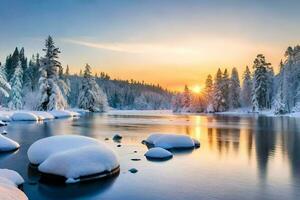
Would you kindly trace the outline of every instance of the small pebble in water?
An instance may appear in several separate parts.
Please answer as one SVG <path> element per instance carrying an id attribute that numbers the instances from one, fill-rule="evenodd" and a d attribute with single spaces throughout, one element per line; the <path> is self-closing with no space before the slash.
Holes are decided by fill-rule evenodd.
<path id="1" fill-rule="evenodd" d="M 134 151 L 134 153 L 137 153 L 137 151 Z"/>
<path id="2" fill-rule="evenodd" d="M 133 168 L 129 169 L 129 172 L 133 173 L 137 173 L 139 171 L 137 170 L 138 169 Z"/>
<path id="3" fill-rule="evenodd" d="M 105 138 L 105 140 L 109 140 L 109 138 Z"/>

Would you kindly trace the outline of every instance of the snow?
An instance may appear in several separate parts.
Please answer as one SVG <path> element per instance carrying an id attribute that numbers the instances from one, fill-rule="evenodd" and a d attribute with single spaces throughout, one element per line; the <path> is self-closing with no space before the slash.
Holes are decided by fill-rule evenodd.
<path id="1" fill-rule="evenodd" d="M 160 147 L 165 149 L 180 148 L 194 148 L 195 146 L 194 140 L 190 137 L 186 135 L 175 134 L 169 133 L 164 134 L 158 133 L 153 133 L 155 134 L 151 134 L 146 140 L 147 143 L 152 145 L 155 147 Z"/>
<path id="2" fill-rule="evenodd" d="M 21 146 L 16 142 L 7 137 L 0 134 L 0 152 L 7 151 L 12 151 L 17 149 Z"/>
<path id="3" fill-rule="evenodd" d="M 81 115 L 78 113 L 73 111 L 65 110 L 53 110 L 48 112 L 56 118 L 63 118 L 74 117 L 78 117 Z"/>
<path id="4" fill-rule="evenodd" d="M 57 136 L 53 136 L 44 138 L 37 141 L 30 146 L 27 153 L 30 163 L 35 164 L 39 164 L 46 160 L 47 158 L 53 154 L 65 151 L 82 147 L 90 145 L 98 145 L 99 141 L 95 139 L 83 136 L 71 135 L 61 135 Z"/>
<path id="5" fill-rule="evenodd" d="M 148 150 L 145 154 L 146 157 L 152 159 L 169 159 L 173 157 L 173 154 L 169 151 L 159 147 L 154 147 L 156 148 L 152 148 Z"/>
<path id="6" fill-rule="evenodd" d="M 6 169 L 0 169 L 0 199 L 7 200 L 28 200 L 28 199 L 24 193 L 16 187 L 19 185 L 20 185 L 24 183 L 24 179 L 16 172 L 12 170 Z"/>
<path id="7" fill-rule="evenodd" d="M 119 164 L 116 155 L 104 144 L 99 143 L 98 145 L 94 145 L 77 148 L 50 155 L 44 162 L 40 164 L 38 168 L 40 172 L 62 176 L 63 176 L 67 179 L 66 183 L 71 183 L 75 182 L 80 181 L 80 177 L 84 176 L 93 175 L 101 173 L 113 171 L 114 169 L 118 168 Z"/>
<path id="8" fill-rule="evenodd" d="M 87 110 L 78 108 L 75 108 L 68 110 L 74 112 L 78 113 L 82 115 L 89 113 L 91 111 Z"/>
<path id="9" fill-rule="evenodd" d="M 7 169 L 0 169 L 0 177 L 3 178 L 7 179 L 11 182 L 16 186 L 20 185 L 24 183 L 24 179 L 22 178 L 20 174 L 19 174 L 15 171 Z"/>
<path id="10" fill-rule="evenodd" d="M 12 114 L 11 119 L 14 121 L 38 121 L 39 119 L 36 115 L 30 112 L 24 111 L 16 111 Z"/>

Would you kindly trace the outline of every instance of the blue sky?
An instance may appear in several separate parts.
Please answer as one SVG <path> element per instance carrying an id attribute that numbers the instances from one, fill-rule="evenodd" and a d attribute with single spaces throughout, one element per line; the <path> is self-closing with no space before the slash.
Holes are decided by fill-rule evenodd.
<path id="1" fill-rule="evenodd" d="M 150 1 L 136 0 L 103 1 L 93 0 L 54 0 L 50 1 L 42 0 L 0 0 L 0 61 L 4 62 L 5 56 L 13 50 L 15 46 L 24 46 L 28 56 L 33 53 L 40 52 L 43 46 L 43 41 L 49 34 L 53 36 L 56 43 L 62 50 L 61 60 L 64 65 L 69 64 L 73 72 L 77 72 L 87 62 L 93 66 L 95 71 L 104 71 L 109 73 L 114 77 L 143 80 L 158 83 L 171 88 L 181 87 L 184 83 L 192 85 L 202 84 L 208 73 L 214 73 L 218 67 L 226 68 L 237 67 L 241 73 L 246 64 L 251 65 L 256 54 L 263 53 L 276 68 L 287 46 L 299 44 L 300 28 L 299 24 L 300 16 L 300 1 L 237 1 L 231 0 L 225 1 L 203 0 L 194 1 L 190 0 L 181 1 L 155 0 Z"/>

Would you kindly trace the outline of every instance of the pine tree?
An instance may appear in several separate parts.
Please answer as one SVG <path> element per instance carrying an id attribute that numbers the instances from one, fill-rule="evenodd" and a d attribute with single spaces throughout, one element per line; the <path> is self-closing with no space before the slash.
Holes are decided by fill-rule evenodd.
<path id="1" fill-rule="evenodd" d="M 223 105 L 223 101 L 224 101 L 223 97 L 222 88 L 222 73 L 220 68 L 219 68 L 215 77 L 213 92 L 213 107 L 214 111 L 222 111 L 224 110 Z"/>
<path id="2" fill-rule="evenodd" d="M 96 82 L 94 78 L 95 77 L 92 77 L 91 67 L 87 64 L 86 64 L 85 68 L 82 82 L 79 90 L 78 103 L 78 107 L 80 108 L 89 110 L 93 112 L 102 112 L 106 111 L 108 106 L 107 99 L 107 98 L 105 94 Z"/>
<path id="3" fill-rule="evenodd" d="M 205 108 L 207 110 L 208 107 L 212 107 L 212 102 L 211 102 L 213 98 L 213 83 L 212 76 L 209 74 L 207 77 L 205 84 L 204 93 Z"/>
<path id="4" fill-rule="evenodd" d="M 182 99 L 183 107 L 186 109 L 184 110 L 188 110 L 189 106 L 190 108 L 191 102 L 191 93 L 187 85 L 185 85 L 183 95 L 183 101 Z"/>
<path id="5" fill-rule="evenodd" d="M 6 70 L 7 79 L 9 82 L 12 77 L 16 67 L 17 67 L 19 59 L 20 59 L 20 54 L 18 48 L 16 47 L 12 55 L 9 55 L 6 60 L 5 68 Z"/>
<path id="6" fill-rule="evenodd" d="M 222 100 L 223 98 L 222 103 L 223 111 L 226 110 L 228 110 L 229 106 L 229 86 L 230 82 L 228 73 L 227 69 L 225 69 L 223 74 L 222 77 L 221 91 L 222 95 Z"/>
<path id="7" fill-rule="evenodd" d="M 250 107 L 252 104 L 252 89 L 253 85 L 252 82 L 251 73 L 248 66 L 247 65 L 243 75 L 243 83 L 241 95 L 242 101 L 242 106 L 246 107 Z"/>
<path id="8" fill-rule="evenodd" d="M 233 68 L 232 71 L 231 75 L 229 88 L 230 96 L 229 98 L 230 102 L 230 107 L 232 108 L 236 108 L 240 107 L 240 93 L 241 91 L 239 77 L 238 72 L 236 68 Z"/>
<path id="9" fill-rule="evenodd" d="M 6 75 L 5 67 L 1 65 L 1 62 L 0 64 L 0 93 L 1 97 L 3 95 L 5 97 L 9 97 L 9 92 L 11 88 L 10 84 L 7 82 Z"/>
<path id="10" fill-rule="evenodd" d="M 22 109 L 23 105 L 22 98 L 22 91 L 23 79 L 23 75 L 22 64 L 20 60 L 19 59 L 17 66 L 11 79 L 11 84 L 12 86 L 10 94 L 10 101 L 8 105 L 10 109 L 14 110 L 18 110 Z"/>
<path id="11" fill-rule="evenodd" d="M 268 68 L 270 65 L 270 63 L 267 63 L 264 56 L 262 54 L 258 54 L 254 62 L 253 69 L 254 67 L 253 87 L 253 97 L 252 101 L 253 105 L 253 110 L 257 111 L 260 110 L 268 108 L 269 97 L 268 95 L 269 85 L 269 81 Z"/>
<path id="12" fill-rule="evenodd" d="M 41 110 L 50 110 L 63 109 L 67 107 L 67 103 L 63 95 L 59 86 L 59 81 L 58 72 L 61 67 L 61 63 L 57 60 L 58 58 L 58 54 L 60 53 L 59 48 L 55 47 L 53 40 L 50 35 L 46 40 L 45 45 L 46 48 L 44 49 L 45 55 L 40 61 L 41 65 L 41 77 L 39 81 L 40 89 L 39 91 L 40 95 L 40 99 L 36 109 Z"/>

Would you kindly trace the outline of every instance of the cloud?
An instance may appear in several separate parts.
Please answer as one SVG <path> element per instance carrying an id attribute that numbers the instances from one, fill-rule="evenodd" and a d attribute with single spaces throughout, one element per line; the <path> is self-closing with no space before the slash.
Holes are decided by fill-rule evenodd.
<path id="1" fill-rule="evenodd" d="M 68 39 L 63 39 L 63 41 L 70 43 L 88 47 L 106 50 L 112 51 L 129 53 L 146 54 L 158 54 L 156 53 L 165 54 L 163 53 L 170 54 L 180 54 L 193 53 L 197 53 L 197 50 L 192 48 L 187 47 L 170 45 L 164 44 L 139 43 L 117 43 L 119 42 L 113 43 L 101 43 L 89 42 L 80 40 Z"/>

